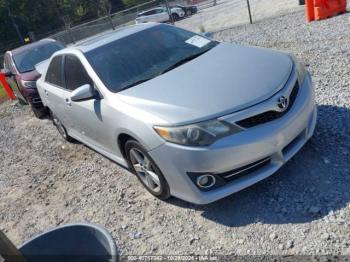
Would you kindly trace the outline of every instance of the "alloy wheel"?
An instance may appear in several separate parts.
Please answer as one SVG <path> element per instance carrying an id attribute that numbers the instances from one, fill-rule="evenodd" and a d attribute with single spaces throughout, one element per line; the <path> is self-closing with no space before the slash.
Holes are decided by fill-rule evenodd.
<path id="1" fill-rule="evenodd" d="M 130 159 L 133 167 L 137 175 L 142 181 L 147 188 L 155 193 L 159 193 L 162 190 L 160 181 L 159 177 L 156 173 L 152 163 L 148 157 L 144 155 L 141 151 L 133 147 L 130 151 Z"/>

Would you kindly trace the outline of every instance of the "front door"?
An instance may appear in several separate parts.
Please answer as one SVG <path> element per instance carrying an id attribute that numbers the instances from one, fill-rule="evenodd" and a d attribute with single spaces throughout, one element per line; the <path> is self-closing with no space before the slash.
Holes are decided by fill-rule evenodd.
<path id="1" fill-rule="evenodd" d="M 98 91 L 89 75 L 80 61 L 75 55 L 66 55 L 64 63 L 65 80 L 66 88 L 68 92 L 65 98 L 66 106 L 66 114 L 67 116 L 69 129 L 72 130 L 72 135 L 80 138 L 82 141 L 97 147 L 105 151 L 112 153 L 111 151 L 114 145 L 110 145 L 114 135 L 111 127 L 110 127 L 108 119 L 104 116 L 104 112 L 107 110 L 106 106 L 106 102 L 102 97 L 98 95 Z M 71 92 L 77 88 L 88 83 L 95 88 L 97 94 L 95 98 L 77 102 L 71 101 Z"/>

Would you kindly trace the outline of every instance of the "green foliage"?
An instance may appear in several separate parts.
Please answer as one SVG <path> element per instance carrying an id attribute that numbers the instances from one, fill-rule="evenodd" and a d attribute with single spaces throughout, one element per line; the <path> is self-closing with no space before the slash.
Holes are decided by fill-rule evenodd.
<path id="1" fill-rule="evenodd" d="M 123 0 L 124 5 L 130 7 L 128 6 L 133 6 L 141 4 L 150 1 L 148 0 Z"/>
<path id="2" fill-rule="evenodd" d="M 84 17 L 82 16 L 86 15 L 87 11 L 88 10 L 81 5 L 80 5 L 78 6 L 77 7 L 75 11 L 75 14 L 79 17 Z"/>
<path id="3" fill-rule="evenodd" d="M 46 35 L 63 29 L 67 25 L 73 26 L 73 25 L 92 20 L 106 15 L 110 11 L 114 12 L 124 8 L 123 0 L 0 0 L 0 52 L 9 47 L 9 43 L 14 42 L 15 45 L 19 45 L 20 41 L 14 26 L 16 23 L 22 37 L 26 37 L 30 31 L 34 32 L 38 36 Z"/>
<path id="4" fill-rule="evenodd" d="M 7 95 L 4 89 L 0 83 L 0 102 L 4 97 L 5 99 Z"/>

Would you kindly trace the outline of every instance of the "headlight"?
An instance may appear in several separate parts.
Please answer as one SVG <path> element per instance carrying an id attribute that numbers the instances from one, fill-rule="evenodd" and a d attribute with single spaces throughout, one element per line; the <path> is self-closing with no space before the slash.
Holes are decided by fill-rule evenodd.
<path id="1" fill-rule="evenodd" d="M 36 81 L 29 81 L 21 80 L 21 83 L 23 87 L 28 88 L 36 88 Z"/>
<path id="2" fill-rule="evenodd" d="M 155 126 L 154 128 L 157 133 L 165 140 L 173 143 L 191 146 L 207 146 L 213 143 L 220 138 L 235 133 L 240 132 L 242 129 L 237 126 L 228 123 L 215 120 L 208 121 L 190 125 L 177 127 L 167 127 Z"/>
<path id="3" fill-rule="evenodd" d="M 298 72 L 299 85 L 302 85 L 304 81 L 305 77 L 307 74 L 308 73 L 304 65 L 299 61 L 298 60 L 295 56 L 291 56 L 291 57 L 294 62 L 295 67 L 297 72 Z"/>

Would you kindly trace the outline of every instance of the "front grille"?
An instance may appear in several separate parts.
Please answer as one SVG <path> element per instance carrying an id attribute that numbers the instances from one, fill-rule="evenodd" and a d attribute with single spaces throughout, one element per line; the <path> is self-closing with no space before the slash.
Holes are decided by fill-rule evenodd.
<path id="1" fill-rule="evenodd" d="M 241 120 L 237 122 L 238 125 L 244 128 L 249 128 L 262 124 L 275 120 L 281 117 L 287 113 L 290 110 L 294 103 L 296 99 L 299 90 L 298 81 L 297 81 L 289 97 L 289 103 L 288 107 L 285 111 L 281 112 L 275 111 L 268 111 L 248 118 Z"/>
<path id="2" fill-rule="evenodd" d="M 41 99 L 39 98 L 33 98 L 32 101 L 32 103 L 41 103 Z"/>
<path id="3" fill-rule="evenodd" d="M 270 157 L 265 157 L 267 158 L 262 159 L 239 168 L 225 173 L 220 174 L 216 174 L 222 178 L 227 182 L 240 178 L 253 172 L 269 164 L 271 159 Z"/>

